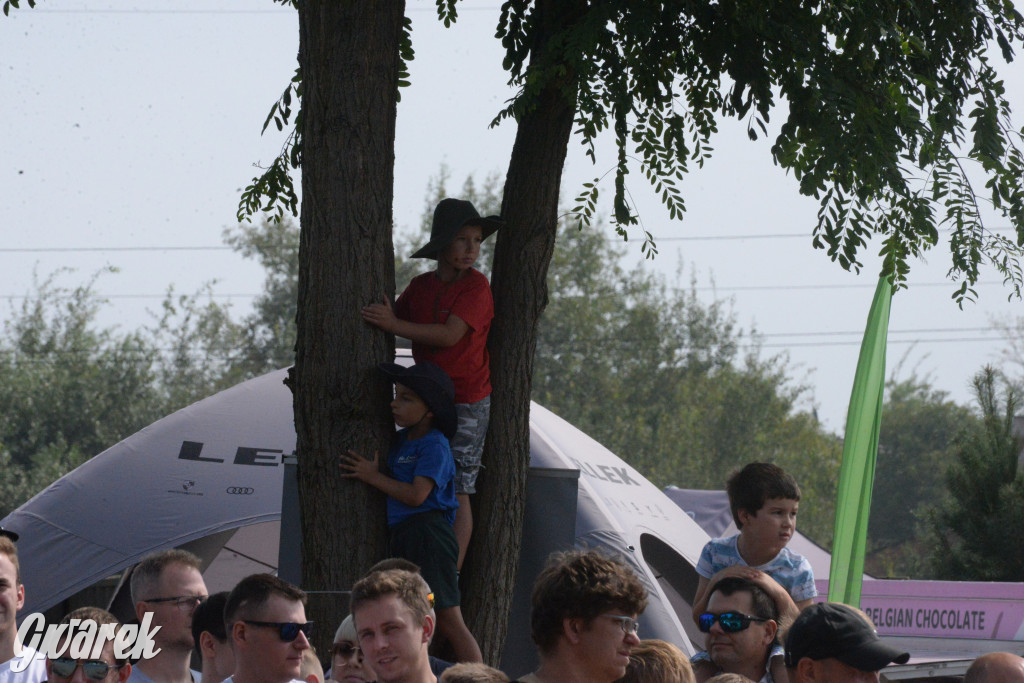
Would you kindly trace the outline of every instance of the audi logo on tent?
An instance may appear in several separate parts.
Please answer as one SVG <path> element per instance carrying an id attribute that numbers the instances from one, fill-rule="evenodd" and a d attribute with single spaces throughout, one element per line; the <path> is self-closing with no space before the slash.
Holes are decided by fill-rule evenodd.
<path id="1" fill-rule="evenodd" d="M 226 493 L 234 495 L 250 495 L 254 493 L 256 489 L 249 487 L 226 487 Z"/>

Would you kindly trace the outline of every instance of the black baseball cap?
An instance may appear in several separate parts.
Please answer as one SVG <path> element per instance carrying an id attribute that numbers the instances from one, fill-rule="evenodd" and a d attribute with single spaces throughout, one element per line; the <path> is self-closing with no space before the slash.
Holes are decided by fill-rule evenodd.
<path id="1" fill-rule="evenodd" d="M 19 538 L 19 534 L 9 529 L 0 526 L 0 536 L 9 538 L 13 542 L 17 542 Z"/>
<path id="2" fill-rule="evenodd" d="M 855 609 L 841 603 L 818 603 L 806 608 L 793 623 L 786 637 L 785 648 L 785 665 L 789 668 L 795 668 L 800 660 L 806 657 L 816 660 L 833 658 L 860 671 L 875 672 L 892 663 L 903 664 L 909 660 L 909 654 L 884 643 L 864 616 Z"/>

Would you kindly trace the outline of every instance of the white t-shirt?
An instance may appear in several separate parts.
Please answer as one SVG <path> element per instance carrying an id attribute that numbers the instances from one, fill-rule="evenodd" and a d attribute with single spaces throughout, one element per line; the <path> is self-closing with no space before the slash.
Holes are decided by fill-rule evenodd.
<path id="1" fill-rule="evenodd" d="M 153 679 L 152 679 L 138 668 L 138 667 L 133 666 L 131 673 L 126 683 L 154 683 Z M 201 672 L 190 669 L 193 683 L 201 683 Z M 4 683 L 1 680 L 0 683 Z"/>
<path id="2" fill-rule="evenodd" d="M 44 658 L 30 647 L 24 646 L 20 655 L 0 664 L 0 683 L 46 683 L 47 677 Z M 12 671 L 12 665 L 20 659 L 22 663 L 26 660 L 31 660 L 25 668 L 18 672 Z"/>

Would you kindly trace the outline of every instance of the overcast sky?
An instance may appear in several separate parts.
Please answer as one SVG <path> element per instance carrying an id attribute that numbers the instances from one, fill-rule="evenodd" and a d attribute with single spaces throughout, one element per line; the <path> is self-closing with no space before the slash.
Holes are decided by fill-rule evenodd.
<path id="1" fill-rule="evenodd" d="M 257 174 L 253 164 L 273 159 L 283 139 L 280 135 L 259 136 L 267 112 L 294 72 L 298 39 L 296 14 L 265 0 L 41 0 L 35 10 L 22 7 L 0 21 L 0 214 L 6 226 L 0 252 L 0 296 L 17 305 L 32 285 L 33 271 L 45 275 L 65 266 L 76 270 L 59 281 L 70 286 L 108 265 L 120 272 L 102 276 L 95 288 L 111 300 L 102 320 L 128 329 L 145 323 L 169 286 L 188 293 L 215 279 L 214 292 L 242 316 L 262 284 L 261 269 L 222 247 L 221 231 L 233 225 L 240 190 Z M 723 121 L 711 164 L 685 179 L 688 212 L 683 222 L 671 222 L 637 173 L 630 184 L 645 228 L 657 237 L 661 253 L 651 266 L 671 277 L 696 277 L 702 299 L 731 298 L 740 326 L 763 333 L 766 353 L 788 352 L 797 379 L 808 384 L 820 415 L 833 430 L 842 431 L 861 335 L 878 273 L 877 242 L 868 245 L 861 274 L 847 273 L 810 245 L 818 203 L 798 196 L 796 181 L 771 164 L 768 141 L 748 142 L 742 126 Z M 490 120 L 510 95 L 494 33 L 500 2 L 465 0 L 455 27 L 445 30 L 436 19 L 433 1 L 409 1 L 416 58 L 411 65 L 412 86 L 401 93 L 396 150 L 395 223 L 401 228 L 418 224 L 428 181 L 446 163 L 457 185 L 468 175 L 504 174 L 515 131 L 510 123 L 489 130 Z M 950 297 L 955 287 L 944 279 L 949 259 L 942 246 L 912 267 L 911 288 L 896 295 L 891 315 L 889 368 L 907 354 L 903 376 L 915 370 L 966 404 L 970 377 L 1005 346 L 991 322 L 1023 314 L 991 269 L 983 273 L 979 302 L 959 310 Z M 572 141 L 563 186 L 563 203 L 568 204 L 583 182 L 605 174 L 615 163 L 609 146 L 602 147 L 595 167 Z M 1004 70 L 1018 127 L 1024 123 L 1024 71 L 1019 62 Z M 640 260 L 638 239 L 629 241 L 630 262 Z M 1008 228 L 1008 222 L 993 218 L 991 228 Z"/>

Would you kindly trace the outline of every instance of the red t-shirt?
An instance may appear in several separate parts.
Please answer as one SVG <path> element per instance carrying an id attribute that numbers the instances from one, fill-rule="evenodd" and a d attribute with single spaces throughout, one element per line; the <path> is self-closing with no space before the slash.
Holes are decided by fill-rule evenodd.
<path id="1" fill-rule="evenodd" d="M 486 346 L 490 324 L 494 316 L 492 296 L 487 277 L 471 267 L 460 279 L 444 284 L 433 271 L 415 277 L 394 304 L 394 312 L 399 319 L 420 324 L 444 324 L 453 313 L 469 326 L 467 333 L 452 347 L 434 347 L 412 342 L 413 360 L 434 362 L 450 376 L 455 387 L 455 403 L 474 403 L 490 395 L 492 390 L 489 378 L 489 357 Z"/>

